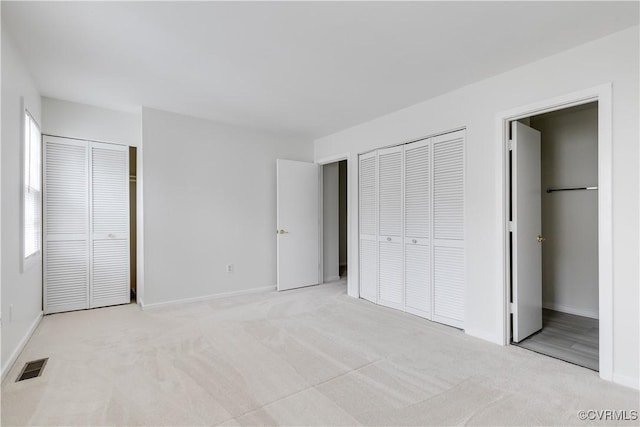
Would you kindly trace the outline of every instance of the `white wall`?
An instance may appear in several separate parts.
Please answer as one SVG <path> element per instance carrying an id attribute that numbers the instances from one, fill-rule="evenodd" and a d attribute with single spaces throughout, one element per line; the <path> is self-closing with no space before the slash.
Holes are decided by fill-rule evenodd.
<path id="1" fill-rule="evenodd" d="M 141 115 L 139 114 L 118 111 L 50 98 L 42 97 L 43 133 L 51 135 L 103 142 L 108 142 L 132 146 L 139 146 L 141 141 Z"/>
<path id="2" fill-rule="evenodd" d="M 543 307 L 598 319 L 598 191 L 571 191 L 542 193 L 542 233 L 546 240 L 542 246 L 543 268 Z M 542 189 L 598 185 L 598 113 L 597 104 L 589 104 L 588 109 L 582 106 L 545 114 L 531 118 L 530 125 L 541 132 L 541 143 Z"/>
<path id="3" fill-rule="evenodd" d="M 339 175 L 338 163 L 332 163 L 323 166 L 323 266 L 324 282 L 334 281 L 339 279 Z"/>
<path id="4" fill-rule="evenodd" d="M 38 123 L 42 123 L 41 118 L 41 101 L 40 96 L 30 75 L 12 41 L 2 28 L 2 74 L 1 81 L 2 101 L 1 183 L 2 187 L 1 222 L 2 247 L 1 252 L 1 304 L 2 308 L 1 353 L 2 375 L 6 374 L 6 370 L 14 360 L 42 312 L 42 264 L 34 264 L 26 272 L 22 271 L 21 241 L 22 237 L 21 227 L 22 183 L 21 176 L 23 168 L 23 102 Z M 13 306 L 11 319 L 9 308 Z"/>
<path id="5" fill-rule="evenodd" d="M 227 126 L 204 120 L 151 109 L 143 108 L 144 183 L 145 287 L 144 305 L 276 286 L 276 158 L 313 161 L 313 143 L 298 138 Z M 234 264 L 234 273 L 225 273 L 226 264 Z"/>
<path id="6" fill-rule="evenodd" d="M 498 343 L 503 341 L 502 207 L 502 136 L 496 133 L 497 114 L 510 109 L 607 83 L 613 82 L 613 211 L 614 279 L 613 288 L 614 338 L 614 380 L 638 387 L 639 374 L 638 259 L 638 157 L 638 26 L 626 30 L 479 82 L 374 120 L 317 140 L 315 144 L 315 158 L 319 159 L 347 152 L 351 154 L 348 173 L 352 208 L 349 213 L 351 224 L 349 265 L 357 266 L 357 153 L 383 146 L 402 142 L 466 126 L 466 232 L 465 236 L 467 261 L 465 329 L 467 333 Z M 357 296 L 357 268 L 350 268 L 349 293 Z"/>

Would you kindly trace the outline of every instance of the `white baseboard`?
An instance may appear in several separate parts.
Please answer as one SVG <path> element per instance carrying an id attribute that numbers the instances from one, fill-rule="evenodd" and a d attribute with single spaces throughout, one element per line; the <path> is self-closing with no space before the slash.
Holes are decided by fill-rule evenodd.
<path id="1" fill-rule="evenodd" d="M 140 305 L 143 310 L 153 309 L 181 304 L 185 304 L 202 301 L 231 297 L 241 295 L 277 290 L 275 286 L 267 286 L 265 287 L 254 288 L 245 290 L 233 291 L 215 294 L 169 301 L 149 304 L 145 304 L 141 299 Z"/>
<path id="2" fill-rule="evenodd" d="M 502 339 L 497 337 L 489 332 L 475 329 L 468 329 L 464 329 L 465 334 L 493 343 L 500 345 L 504 345 Z"/>
<path id="3" fill-rule="evenodd" d="M 547 302 L 542 303 L 543 308 L 565 313 L 570 314 L 586 317 L 594 319 L 599 319 L 599 315 L 597 311 L 595 313 L 594 311 L 578 309 L 573 307 Z"/>
<path id="4" fill-rule="evenodd" d="M 340 281 L 340 279 L 341 279 L 339 275 L 337 275 L 333 276 L 324 278 L 323 283 L 328 283 Z"/>
<path id="5" fill-rule="evenodd" d="M 613 376 L 613 382 L 617 384 L 625 386 L 636 390 L 640 389 L 640 385 L 639 378 L 635 378 L 627 376 L 614 373 Z"/>
<path id="6" fill-rule="evenodd" d="M 36 317 L 30 326 L 26 333 L 20 341 L 17 346 L 12 353 L 7 362 L 2 368 L 0 376 L 1 380 L 0 381 L 4 381 L 7 375 L 12 368 L 18 358 L 35 331 L 43 317 L 43 312 L 41 311 Z"/>

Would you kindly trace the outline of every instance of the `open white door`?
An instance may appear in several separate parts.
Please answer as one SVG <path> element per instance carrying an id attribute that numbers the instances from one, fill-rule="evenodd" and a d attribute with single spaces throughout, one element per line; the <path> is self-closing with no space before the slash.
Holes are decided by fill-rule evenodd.
<path id="1" fill-rule="evenodd" d="M 542 275 L 541 196 L 541 155 L 540 132 L 519 122 L 512 122 L 512 204 L 513 224 L 512 245 L 513 283 L 512 281 L 513 342 L 519 342 L 542 328 Z"/>
<path id="2" fill-rule="evenodd" d="M 277 159 L 277 289 L 279 291 L 319 284 L 319 174 L 318 165 L 311 163 Z"/>

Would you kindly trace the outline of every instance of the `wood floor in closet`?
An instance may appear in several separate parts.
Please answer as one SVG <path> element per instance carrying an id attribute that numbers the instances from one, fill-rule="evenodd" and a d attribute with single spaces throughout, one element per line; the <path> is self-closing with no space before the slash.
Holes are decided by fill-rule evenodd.
<path id="1" fill-rule="evenodd" d="M 546 309 L 543 309 L 543 330 L 515 345 L 546 355 L 597 371 L 599 367 L 598 351 L 599 347 L 599 320 Z"/>

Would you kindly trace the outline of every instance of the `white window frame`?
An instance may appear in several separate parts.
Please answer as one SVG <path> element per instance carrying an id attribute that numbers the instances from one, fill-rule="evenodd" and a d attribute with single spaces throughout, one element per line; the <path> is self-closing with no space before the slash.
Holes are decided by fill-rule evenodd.
<path id="1" fill-rule="evenodd" d="M 42 197 L 43 190 L 42 175 L 42 154 L 41 131 L 40 125 L 35 119 L 26 106 L 24 106 L 21 120 L 22 124 L 21 129 L 21 150 L 22 154 L 21 177 L 21 195 L 20 230 L 21 234 L 20 241 L 20 257 L 22 261 L 22 271 L 25 272 L 42 263 L 42 247 L 43 243 L 42 232 L 43 220 Z M 39 169 L 38 173 L 39 185 L 39 193 L 36 201 L 36 205 L 39 210 L 39 225 L 38 230 L 40 234 L 39 245 L 36 251 L 27 256 L 25 255 L 26 245 L 26 223 L 25 219 L 26 209 L 26 195 L 28 183 L 26 181 L 27 169 L 32 166 L 27 164 L 28 154 L 31 148 L 31 137 L 27 133 L 27 128 L 32 122 L 36 128 L 40 136 L 39 140 L 40 156 L 37 166 Z"/>

